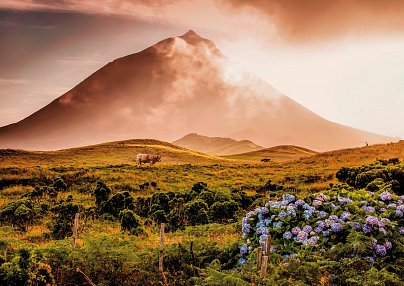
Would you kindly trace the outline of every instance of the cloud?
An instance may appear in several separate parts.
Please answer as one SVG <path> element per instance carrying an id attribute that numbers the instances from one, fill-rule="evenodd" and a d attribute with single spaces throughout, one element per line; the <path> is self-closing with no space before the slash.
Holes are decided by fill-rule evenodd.
<path id="1" fill-rule="evenodd" d="M 251 9 L 271 23 L 275 25 L 278 36 L 286 40 L 296 42 L 302 42 L 316 40 L 324 40 L 342 37 L 352 35 L 381 34 L 399 32 L 404 32 L 404 1 L 400 0 L 389 0 L 385 1 L 373 0 L 273 0 L 219 0 L 229 8 L 234 8 L 238 10 L 242 10 Z"/>
<path id="2" fill-rule="evenodd" d="M 31 82 L 25 79 L 12 79 L 0 78 L 0 85 L 11 85 L 9 84 L 16 85 L 27 84 Z"/>

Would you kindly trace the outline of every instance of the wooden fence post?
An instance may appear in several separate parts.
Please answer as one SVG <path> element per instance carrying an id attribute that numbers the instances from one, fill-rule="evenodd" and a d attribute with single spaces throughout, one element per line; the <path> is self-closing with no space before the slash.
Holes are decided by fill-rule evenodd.
<path id="1" fill-rule="evenodd" d="M 258 246 L 257 253 L 257 271 L 258 273 L 261 269 L 262 257 L 262 253 L 263 249 L 261 245 L 259 248 Z"/>
<path id="2" fill-rule="evenodd" d="M 269 255 L 270 251 L 271 237 L 272 236 L 268 235 L 266 241 L 264 252 L 264 255 L 262 261 L 261 271 L 260 275 L 263 279 L 264 278 L 267 276 L 267 271 Z"/>
<path id="3" fill-rule="evenodd" d="M 76 240 L 78 235 L 79 219 L 79 213 L 76 213 L 75 216 L 72 229 L 73 234 L 72 237 L 72 249 L 74 250 L 76 246 Z"/>

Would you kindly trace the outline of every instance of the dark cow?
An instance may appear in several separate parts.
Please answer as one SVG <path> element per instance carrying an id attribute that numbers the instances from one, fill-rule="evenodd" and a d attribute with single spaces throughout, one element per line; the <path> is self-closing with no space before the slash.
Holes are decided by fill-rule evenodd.
<path id="1" fill-rule="evenodd" d="M 261 162 L 270 162 L 271 159 L 269 158 L 265 158 L 261 159 Z"/>
<path id="2" fill-rule="evenodd" d="M 151 165 L 156 164 L 154 163 L 159 162 L 161 161 L 161 157 L 160 155 L 148 154 L 137 154 L 136 158 L 136 162 L 138 166 L 141 166 L 143 162 L 144 164 L 148 163 Z"/>

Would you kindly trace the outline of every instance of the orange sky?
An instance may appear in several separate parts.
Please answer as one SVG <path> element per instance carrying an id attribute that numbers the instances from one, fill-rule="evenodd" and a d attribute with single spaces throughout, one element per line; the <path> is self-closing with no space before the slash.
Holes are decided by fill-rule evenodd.
<path id="1" fill-rule="evenodd" d="M 0 125 L 8 124 L 19 120 L 35 111 L 71 88 L 97 69 L 115 58 L 139 51 L 166 37 L 182 34 L 191 28 L 214 41 L 225 54 L 267 81 L 279 90 L 327 119 L 363 129 L 387 135 L 404 137 L 404 129 L 401 125 L 404 105 L 404 0 L 337 0 L 333 1 L 315 0 L 199 0 L 189 1 L 175 0 L 109 1 L 95 0 L 89 1 L 67 0 L 2 0 L 0 4 L 0 109 Z"/>

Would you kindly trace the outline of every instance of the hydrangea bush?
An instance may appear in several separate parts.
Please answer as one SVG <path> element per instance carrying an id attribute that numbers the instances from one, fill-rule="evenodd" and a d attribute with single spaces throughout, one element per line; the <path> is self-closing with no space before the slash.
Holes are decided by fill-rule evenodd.
<path id="1" fill-rule="evenodd" d="M 404 196 L 400 197 L 387 191 L 381 191 L 375 193 L 363 190 L 348 191 L 344 189 L 337 190 L 330 190 L 324 193 L 309 196 L 303 199 L 297 199 L 294 195 L 286 194 L 280 200 L 270 201 L 263 206 L 249 212 L 242 220 L 242 230 L 244 242 L 240 250 L 241 257 L 240 264 L 246 263 L 250 252 L 260 245 L 265 246 L 267 236 L 271 234 L 272 240 L 271 251 L 281 255 L 285 258 L 296 256 L 303 249 L 310 249 L 316 252 L 332 249 L 337 245 L 353 245 L 344 256 L 364 258 L 373 262 L 378 259 L 384 259 L 389 256 L 394 257 L 396 253 L 396 238 L 404 235 L 403 215 L 404 211 Z"/>

